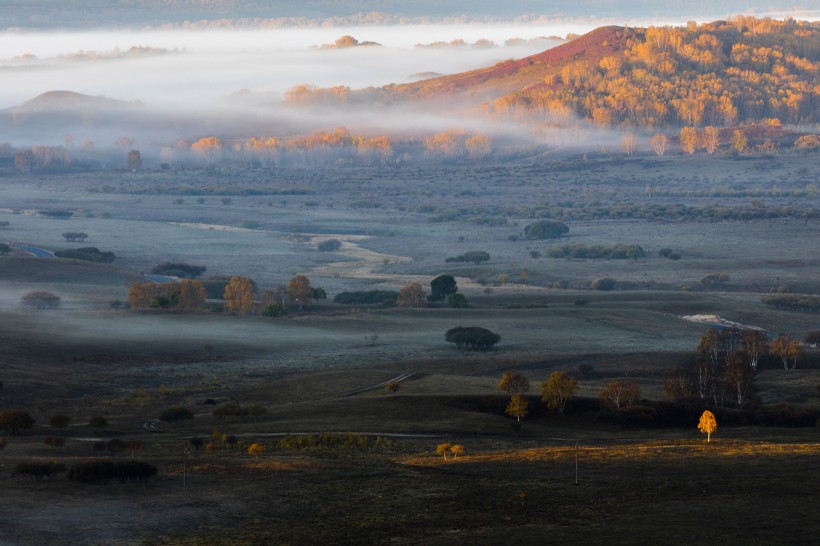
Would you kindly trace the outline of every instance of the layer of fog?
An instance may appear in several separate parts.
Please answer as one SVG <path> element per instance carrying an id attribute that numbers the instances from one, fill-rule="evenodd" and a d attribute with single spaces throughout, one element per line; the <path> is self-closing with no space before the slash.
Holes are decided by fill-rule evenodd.
<path id="1" fill-rule="evenodd" d="M 449 74 L 489 65 L 504 59 L 529 55 L 545 49 L 543 42 L 504 48 L 504 42 L 512 37 L 526 39 L 589 30 L 576 25 L 567 25 L 563 28 L 464 26 L 373 27 L 318 29 L 281 29 L 265 31 L 159 31 L 128 33 L 101 32 L 81 33 L 0 33 L 0 51 L 6 58 L 1 60 L 4 85 L 0 97 L 0 108 L 12 107 L 43 92 L 60 89 L 130 101 L 137 100 L 153 105 L 207 106 L 225 95 L 244 89 L 282 93 L 294 85 L 306 83 L 322 87 L 344 85 L 354 88 L 407 82 L 411 75 L 423 72 Z M 339 50 L 315 49 L 347 34 L 360 40 L 380 43 L 383 47 L 361 47 Z M 135 46 L 166 50 L 165 54 L 109 57 L 116 48 L 122 53 Z M 413 45 L 464 40 L 468 46 L 437 49 L 417 48 Z M 79 51 L 110 55 L 98 60 L 75 60 L 59 56 L 76 55 Z M 482 39 L 494 41 L 500 47 L 476 48 L 468 45 Z"/>

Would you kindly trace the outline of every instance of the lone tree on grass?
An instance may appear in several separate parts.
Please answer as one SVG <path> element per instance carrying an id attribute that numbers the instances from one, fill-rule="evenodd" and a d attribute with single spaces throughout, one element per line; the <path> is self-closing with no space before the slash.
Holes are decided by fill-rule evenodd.
<path id="1" fill-rule="evenodd" d="M 60 297 L 48 291 L 33 291 L 24 295 L 21 300 L 23 304 L 27 307 L 33 308 L 41 310 L 46 310 L 56 308 L 60 305 Z"/>
<path id="2" fill-rule="evenodd" d="M 225 306 L 227 311 L 234 314 L 247 314 L 253 309 L 254 303 L 254 289 L 250 280 L 246 278 L 232 277 L 224 291 Z"/>
<path id="3" fill-rule="evenodd" d="M 391 393 L 395 395 L 401 388 L 401 384 L 397 381 L 392 380 L 387 383 L 386 387 L 386 391 Z"/>
<path id="4" fill-rule="evenodd" d="M 301 273 L 299 273 L 292 276 L 288 284 L 287 289 L 288 300 L 297 306 L 298 310 L 302 310 L 304 306 L 309 306 L 313 297 L 313 291 L 310 285 L 309 279 Z"/>
<path id="5" fill-rule="evenodd" d="M 7 244 L 5 243 L 0 243 L 0 255 L 5 255 L 11 253 L 13 249 Z"/>
<path id="6" fill-rule="evenodd" d="M 517 422 L 520 422 L 521 418 L 526 416 L 528 413 L 528 403 L 522 394 L 518 393 L 512 395 L 505 412 L 512 417 L 515 417 Z"/>
<path id="7" fill-rule="evenodd" d="M 264 448 L 261 444 L 257 443 L 253 443 L 247 448 L 247 453 L 255 458 L 258 463 L 259 457 L 263 454 Z"/>
<path id="8" fill-rule="evenodd" d="M 436 453 L 443 456 L 445 461 L 447 457 L 447 453 L 451 450 L 452 444 L 448 442 L 440 443 L 436 448 Z"/>
<path id="9" fill-rule="evenodd" d="M 701 416 L 699 421 L 698 428 L 700 432 L 707 434 L 707 442 L 710 442 L 711 434 L 715 432 L 717 428 L 717 424 L 715 416 L 711 411 L 705 410 Z"/>
<path id="10" fill-rule="evenodd" d="M 573 395 L 577 389 L 577 384 L 576 380 L 568 376 L 566 372 L 558 371 L 553 371 L 546 382 L 542 384 L 541 393 L 541 397 L 550 410 L 556 410 L 562 415 L 564 411 L 568 400 Z"/>
<path id="11" fill-rule="evenodd" d="M 430 301 L 442 301 L 450 295 L 457 293 L 458 289 L 456 279 L 451 275 L 439 275 L 430 282 L 431 290 Z"/>

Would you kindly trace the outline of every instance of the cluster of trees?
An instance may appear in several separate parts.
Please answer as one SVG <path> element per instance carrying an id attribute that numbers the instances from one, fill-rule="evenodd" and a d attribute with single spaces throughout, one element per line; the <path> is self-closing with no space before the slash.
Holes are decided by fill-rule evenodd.
<path id="1" fill-rule="evenodd" d="M 601 126 L 619 125 L 637 127 L 684 126 L 731 126 L 739 122 L 773 118 L 793 124 L 818 122 L 815 90 L 820 72 L 816 46 L 820 32 L 815 24 L 788 19 L 783 21 L 737 17 L 730 20 L 683 27 L 651 27 L 645 30 L 625 29 L 619 33 L 624 45 L 611 54 L 598 59 L 589 57 L 565 64 L 544 83 L 496 100 L 489 109 L 497 115 L 527 117 L 534 119 L 572 120 L 571 113 Z"/>
<path id="2" fill-rule="evenodd" d="M 202 266 L 183 263 L 177 263 L 167 262 L 158 265 L 151 269 L 152 274 L 167 276 L 173 276 L 181 278 L 194 279 L 204 274 L 207 269 L 206 266 Z"/>
<path id="3" fill-rule="evenodd" d="M 447 460 L 447 455 L 448 453 L 452 455 L 455 460 L 459 455 L 464 454 L 464 449 L 463 445 L 459 444 L 453 444 L 449 442 L 443 442 L 445 443 L 438 444 L 436 448 L 436 454 L 442 456 L 444 460 Z"/>
<path id="4" fill-rule="evenodd" d="M 184 311 L 194 311 L 200 309 L 205 305 L 206 293 L 204 286 L 200 281 L 189 279 L 184 279 L 180 282 L 135 282 L 131 284 L 128 293 L 128 301 L 132 308 L 142 309 L 146 308 L 177 309 Z"/>
<path id="5" fill-rule="evenodd" d="M 54 252 L 55 256 L 62 258 L 89 261 L 101 263 L 112 263 L 116 258 L 115 254 L 110 251 L 101 251 L 96 247 L 82 247 L 80 248 L 63 250 Z"/>
<path id="6" fill-rule="evenodd" d="M 184 277 L 180 282 L 135 282 L 131 284 L 128 294 L 128 300 L 132 308 L 151 308 L 178 309 L 184 311 L 193 311 L 203 308 L 209 295 L 223 298 L 226 312 L 233 314 L 248 314 L 256 312 L 265 316 L 279 316 L 287 313 L 288 306 L 294 306 L 301 310 L 314 300 L 325 299 L 327 295 L 324 289 L 311 286 L 308 278 L 301 274 L 295 274 L 286 286 L 281 286 L 274 291 L 267 291 L 257 298 L 257 286 L 251 279 L 242 277 L 232 277 L 228 280 L 222 279 L 202 281 Z M 164 264 L 153 269 L 155 272 L 172 273 L 187 277 L 201 274 L 205 270 L 204 266 L 191 266 L 187 264 Z"/>
<path id="7" fill-rule="evenodd" d="M 554 258 L 593 259 L 631 259 L 635 260 L 645 256 L 645 251 L 641 246 L 629 244 L 619 244 L 612 247 L 606 247 L 598 244 L 588 245 L 577 243 L 578 244 L 566 245 L 551 248 L 547 252 L 547 256 Z"/>
<path id="8" fill-rule="evenodd" d="M 349 305 L 365 305 L 380 304 L 388 306 L 394 306 L 398 300 L 399 292 L 395 291 L 377 290 L 372 290 L 368 291 L 359 291 L 339 292 L 333 299 L 334 303 Z"/>
<path id="9" fill-rule="evenodd" d="M 779 309 L 802 312 L 815 313 L 820 312 L 820 296 L 805 294 L 770 294 L 762 297 L 761 300 L 764 304 Z"/>
<path id="10" fill-rule="evenodd" d="M 530 388 L 530 383 L 528 378 L 516 370 L 511 370 L 504 373 L 497 386 L 502 391 L 511 397 L 506 409 L 506 414 L 516 418 L 517 423 L 529 413 L 529 403 L 524 397 Z M 577 381 L 564 372 L 560 371 L 553 371 L 547 381 L 541 385 L 541 399 L 550 410 L 563 414 L 569 400 L 577 390 Z"/>
<path id="11" fill-rule="evenodd" d="M 425 153 L 430 156 L 448 158 L 461 158 L 480 159 L 489 156 L 493 151 L 491 138 L 485 134 L 475 132 L 471 133 L 463 130 L 448 130 L 431 136 L 424 139 Z"/>
<path id="12" fill-rule="evenodd" d="M 40 462 L 30 461 L 17 464 L 12 475 L 26 478 L 30 478 L 39 481 L 45 478 L 52 479 L 58 475 L 66 472 L 66 466 L 62 463 L 53 461 L 45 462 Z"/>
<path id="13" fill-rule="evenodd" d="M 207 164 L 217 163 L 229 153 L 231 158 L 249 166 L 272 168 L 289 165 L 295 166 L 330 165 L 341 163 L 348 164 L 384 164 L 392 160 L 394 155 L 393 146 L 389 137 L 384 135 L 371 137 L 353 134 L 342 126 L 330 132 L 320 131 L 286 140 L 271 136 L 245 138 L 228 146 L 220 139 L 213 135 L 201 138 L 188 146 L 187 142 L 181 141 L 174 146 L 165 146 L 160 153 L 162 163 L 171 165 L 188 156 L 198 161 Z M 310 87 L 300 87 L 293 89 L 285 95 L 286 103 L 298 102 L 299 98 L 313 94 Z M 315 90 L 319 95 L 325 90 Z"/>
<path id="14" fill-rule="evenodd" d="M 84 242 L 88 235 L 83 232 L 65 232 L 61 234 L 67 242 Z"/>
<path id="15" fill-rule="evenodd" d="M 481 327 L 472 326 L 468 327 L 456 327 L 449 330 L 445 333 L 445 341 L 449 343 L 455 343 L 457 350 L 486 351 L 491 350 L 499 343 L 501 339 L 500 335 Z"/>
<path id="16" fill-rule="evenodd" d="M 697 349 L 697 358 L 692 369 L 679 368 L 668 373 L 665 379 L 665 389 L 668 395 L 675 399 L 689 399 L 694 397 L 704 402 L 708 401 L 716 406 L 722 406 L 731 403 L 740 406 L 754 395 L 754 379 L 759 370 L 761 359 L 768 355 L 780 360 L 785 370 L 795 369 L 802 354 L 801 347 L 797 341 L 786 336 L 778 336 L 770 342 L 765 332 L 755 329 L 744 329 L 711 329 L 702 337 Z"/>
<path id="17" fill-rule="evenodd" d="M 444 260 L 448 263 L 468 262 L 477 265 L 483 262 L 489 261 L 490 255 L 485 251 L 471 251 L 455 257 L 449 257 Z"/>
<path id="18" fill-rule="evenodd" d="M 494 207 L 472 211 L 477 218 L 501 214 L 514 218 L 526 218 L 545 217 L 571 221 L 612 220 L 635 219 L 655 221 L 701 221 L 705 222 L 763 220 L 783 218 L 791 218 L 807 220 L 820 218 L 820 209 L 785 205 L 774 207 L 768 207 L 762 204 L 755 206 L 688 206 L 676 203 L 662 204 L 634 204 L 626 203 L 606 205 L 592 203 L 588 204 L 567 205 L 549 204 L 532 206 L 504 207 Z"/>

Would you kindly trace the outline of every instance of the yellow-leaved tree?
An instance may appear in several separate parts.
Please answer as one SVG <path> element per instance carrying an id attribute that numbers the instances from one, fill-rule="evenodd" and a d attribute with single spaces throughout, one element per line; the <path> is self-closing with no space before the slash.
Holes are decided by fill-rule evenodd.
<path id="1" fill-rule="evenodd" d="M 698 428 L 701 432 L 707 434 L 707 442 L 710 442 L 710 438 L 712 433 L 714 433 L 717 428 L 717 424 L 715 416 L 711 411 L 705 410 L 701 416 L 699 421 Z"/>
<path id="2" fill-rule="evenodd" d="M 249 455 L 254 457 L 258 461 L 260 456 L 264 453 L 264 447 L 258 443 L 253 443 L 248 447 L 247 451 Z"/>
<path id="3" fill-rule="evenodd" d="M 292 276 L 287 287 L 287 293 L 289 301 L 298 307 L 300 311 L 304 306 L 309 306 L 311 302 L 313 292 L 307 277 L 300 273 L 299 273 Z"/>
<path id="4" fill-rule="evenodd" d="M 253 286 L 250 280 L 246 278 L 232 277 L 225 289 L 224 296 L 226 310 L 231 313 L 238 314 L 244 314 L 248 313 L 253 309 L 254 303 L 254 291 Z"/>

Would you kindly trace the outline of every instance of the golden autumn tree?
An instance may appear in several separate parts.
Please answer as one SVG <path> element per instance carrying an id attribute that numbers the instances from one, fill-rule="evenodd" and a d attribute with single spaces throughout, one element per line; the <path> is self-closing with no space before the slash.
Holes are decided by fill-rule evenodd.
<path id="1" fill-rule="evenodd" d="M 715 432 L 717 428 L 717 424 L 715 416 L 711 411 L 705 410 L 701 416 L 699 421 L 698 428 L 700 432 L 707 434 L 707 442 L 710 442 L 711 434 Z"/>
<path id="2" fill-rule="evenodd" d="M 135 281 L 130 285 L 128 293 L 128 301 L 132 308 L 148 308 L 155 294 L 156 283 L 150 282 L 139 282 Z"/>
<path id="3" fill-rule="evenodd" d="M 512 417 L 515 417 L 517 422 L 520 422 L 521 418 L 526 416 L 528 413 L 528 403 L 522 394 L 518 393 L 512 395 L 505 412 Z"/>
<path id="4" fill-rule="evenodd" d="M 312 297 L 312 289 L 308 278 L 302 274 L 299 273 L 292 276 L 288 284 L 287 289 L 288 301 L 297 306 L 299 310 L 306 306 L 310 305 Z"/>
<path id="5" fill-rule="evenodd" d="M 774 356 L 780 358 L 785 370 L 791 370 L 796 368 L 798 360 L 802 353 L 802 351 L 797 340 L 786 337 L 781 335 L 775 338 L 772 342 L 768 352 Z"/>
<path id="6" fill-rule="evenodd" d="M 248 313 L 253 309 L 254 303 L 254 289 L 250 280 L 246 278 L 232 277 L 225 289 L 224 294 L 225 306 L 227 311 L 234 314 L 244 314 Z"/>
<path id="7" fill-rule="evenodd" d="M 252 443 L 247 450 L 247 454 L 255 458 L 258 463 L 259 457 L 264 453 L 264 448 L 262 444 L 256 443 Z"/>
<path id="8" fill-rule="evenodd" d="M 681 150 L 691 155 L 697 150 L 699 141 L 696 129 L 693 127 L 684 127 L 680 129 L 679 137 Z"/>
<path id="9" fill-rule="evenodd" d="M 563 413 L 567 402 L 577 389 L 577 382 L 563 371 L 553 371 L 546 382 L 542 384 L 541 393 L 541 397 L 549 409 L 556 410 L 561 414 Z"/>
<path id="10" fill-rule="evenodd" d="M 738 153 L 743 153 L 746 149 L 748 145 L 748 141 L 744 133 L 740 130 L 736 130 L 732 133 L 731 142 L 732 149 Z"/>
<path id="11" fill-rule="evenodd" d="M 191 145 L 191 151 L 196 155 L 204 159 L 209 163 L 216 161 L 220 158 L 221 154 L 222 144 L 221 140 L 212 135 L 211 136 L 202 138 Z"/>
<path id="12" fill-rule="evenodd" d="M 398 300 L 400 307 L 411 308 L 422 308 L 427 306 L 427 298 L 424 290 L 420 284 L 416 282 L 412 282 L 405 285 L 400 292 Z"/>

